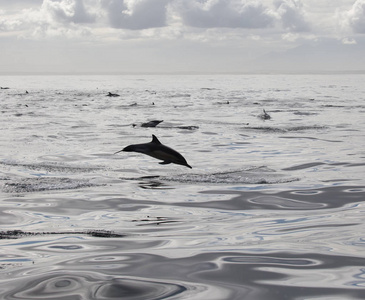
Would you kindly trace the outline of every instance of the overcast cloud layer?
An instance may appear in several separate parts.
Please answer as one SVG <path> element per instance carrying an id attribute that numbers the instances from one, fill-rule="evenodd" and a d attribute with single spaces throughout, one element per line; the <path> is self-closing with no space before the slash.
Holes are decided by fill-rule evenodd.
<path id="1" fill-rule="evenodd" d="M 322 71 L 365 70 L 364 52 L 365 48 L 365 0 L 152 0 L 0 0 L 0 72 L 206 72 L 292 71 Z"/>

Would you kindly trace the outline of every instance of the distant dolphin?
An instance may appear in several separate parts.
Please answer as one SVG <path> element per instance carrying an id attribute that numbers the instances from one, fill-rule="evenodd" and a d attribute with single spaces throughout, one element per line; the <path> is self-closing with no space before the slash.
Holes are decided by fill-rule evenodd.
<path id="1" fill-rule="evenodd" d="M 271 117 L 265 110 L 266 109 L 263 109 L 263 113 L 260 117 L 264 120 L 268 120 L 272 118 Z"/>
<path id="2" fill-rule="evenodd" d="M 152 121 L 151 121 L 144 123 L 141 124 L 141 127 L 155 127 L 160 123 L 164 121 L 162 120 L 154 120 Z"/>
<path id="3" fill-rule="evenodd" d="M 113 154 L 115 154 L 123 151 L 128 152 L 135 152 L 145 154 L 155 158 L 161 160 L 160 164 L 168 164 L 172 163 L 185 166 L 191 168 L 192 168 L 181 154 L 171 148 L 164 145 L 159 141 L 155 135 L 152 135 L 152 141 L 148 143 L 130 145 L 121 150 Z"/>
<path id="4" fill-rule="evenodd" d="M 120 95 L 115 93 L 107 92 L 109 93 L 105 96 L 114 97 L 119 97 Z"/>

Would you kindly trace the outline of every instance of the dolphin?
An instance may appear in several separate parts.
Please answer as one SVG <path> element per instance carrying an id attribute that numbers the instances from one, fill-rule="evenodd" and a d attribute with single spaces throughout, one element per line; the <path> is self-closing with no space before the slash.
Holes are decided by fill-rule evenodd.
<path id="1" fill-rule="evenodd" d="M 113 154 L 116 154 L 123 151 L 128 152 L 135 152 L 145 154 L 155 158 L 161 160 L 160 164 L 168 164 L 172 163 L 185 166 L 189 168 L 192 168 L 181 154 L 171 148 L 166 146 L 161 143 L 155 135 L 152 135 L 152 141 L 148 143 L 130 145 L 121 150 Z"/>
<path id="2" fill-rule="evenodd" d="M 112 97 L 119 97 L 120 95 L 115 93 L 107 92 L 109 93 L 105 96 Z"/>
<path id="3" fill-rule="evenodd" d="M 265 110 L 264 108 L 263 110 L 263 114 L 258 117 L 262 118 L 260 119 L 267 120 L 271 119 L 271 117 Z"/>
<path id="4" fill-rule="evenodd" d="M 141 127 L 155 127 L 160 123 L 164 121 L 162 120 L 154 120 L 152 121 L 151 121 L 144 123 L 141 124 Z"/>

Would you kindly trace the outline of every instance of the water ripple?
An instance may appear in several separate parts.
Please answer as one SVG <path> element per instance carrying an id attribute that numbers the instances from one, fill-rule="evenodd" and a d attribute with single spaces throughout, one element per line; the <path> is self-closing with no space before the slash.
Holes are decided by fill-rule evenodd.
<path id="1" fill-rule="evenodd" d="M 188 298 L 196 293 L 204 292 L 206 289 L 203 285 L 193 284 L 187 284 L 183 282 L 165 281 L 154 280 L 152 279 L 121 276 L 115 276 L 111 277 L 97 272 L 88 272 L 68 270 L 66 275 L 66 271 L 52 271 L 29 278 L 25 281 L 17 280 L 17 287 L 8 286 L 7 291 L 2 293 L 4 299 L 88 299 L 151 299 L 166 299 L 170 297 L 175 297 Z"/>
<path id="2" fill-rule="evenodd" d="M 214 191 L 214 190 L 200 192 L 206 194 L 229 195 L 236 195 L 236 196 L 227 201 L 214 201 L 197 204 L 197 206 L 206 207 L 213 207 L 232 210 L 243 209 L 263 209 L 261 208 L 296 210 L 308 210 L 327 209 L 341 207 L 350 203 L 355 203 L 360 201 L 365 195 L 365 190 L 361 187 L 332 186 L 332 187 L 317 189 L 294 190 L 282 191 L 263 195 L 262 193 L 254 191 L 245 191 L 245 192 L 221 190 Z"/>
<path id="3" fill-rule="evenodd" d="M 360 256 L 344 256 L 333 254 L 277 252 L 228 252 L 224 251 L 203 253 L 186 257 L 169 257 L 139 253 L 99 255 L 82 258 L 77 258 L 59 263 L 50 269 L 40 268 L 38 272 L 13 272 L 14 280 L 5 280 L 1 286 L 2 294 L 5 299 L 142 299 L 208 299 L 268 299 L 276 300 L 293 299 L 299 296 L 306 297 L 341 295 L 346 299 L 353 297 L 359 299 L 365 295 L 363 269 L 364 258 Z M 153 279 L 147 278 L 145 274 L 153 274 Z M 107 265 L 115 265 L 109 269 Z"/>

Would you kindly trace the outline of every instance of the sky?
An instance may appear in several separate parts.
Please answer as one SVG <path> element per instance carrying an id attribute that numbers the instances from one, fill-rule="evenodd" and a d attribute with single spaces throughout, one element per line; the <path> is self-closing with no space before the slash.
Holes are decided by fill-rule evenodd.
<path id="1" fill-rule="evenodd" d="M 69 73 L 73 74 L 136 73 L 239 73 L 262 72 L 360 72 L 365 70 L 365 0 L 0 0 L 0 74 L 27 73 Z"/>

